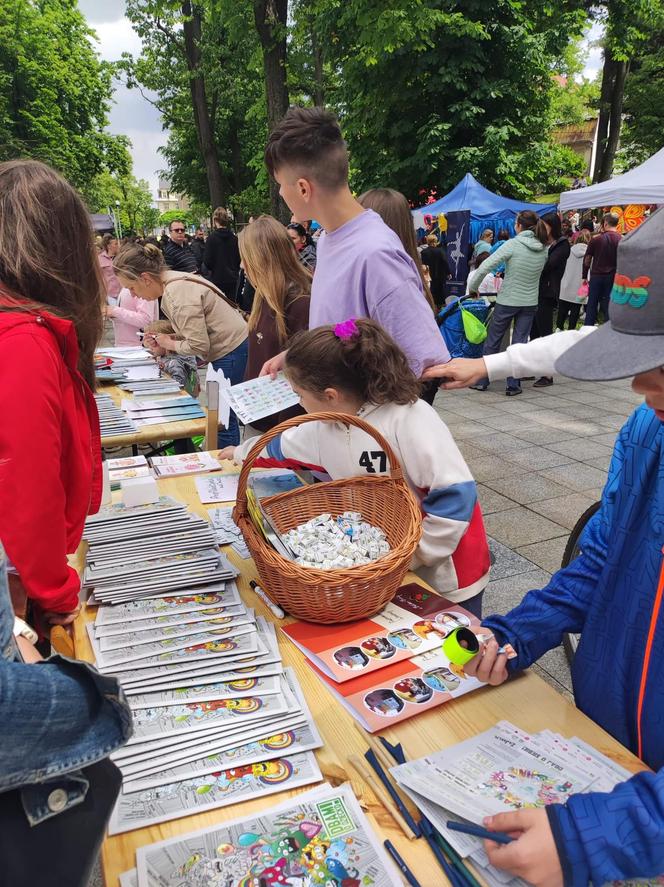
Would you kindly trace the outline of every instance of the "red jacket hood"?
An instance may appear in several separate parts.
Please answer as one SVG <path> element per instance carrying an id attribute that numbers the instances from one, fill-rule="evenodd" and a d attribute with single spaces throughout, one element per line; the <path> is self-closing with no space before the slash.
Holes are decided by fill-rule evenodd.
<path id="1" fill-rule="evenodd" d="M 19 325 L 31 323 L 42 323 L 47 326 L 58 342 L 63 359 L 69 370 L 76 371 L 78 367 L 79 349 L 78 340 L 73 322 L 42 310 L 27 311 L 19 310 L 0 310 L 0 335 L 5 332 L 14 329 Z M 0 306 L 2 301 L 0 296 Z"/>

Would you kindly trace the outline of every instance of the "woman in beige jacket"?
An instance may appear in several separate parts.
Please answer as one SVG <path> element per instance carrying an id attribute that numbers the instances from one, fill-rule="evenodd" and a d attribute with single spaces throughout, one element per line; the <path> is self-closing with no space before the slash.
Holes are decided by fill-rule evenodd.
<path id="1" fill-rule="evenodd" d="M 114 261 L 115 272 L 122 285 L 127 287 L 134 296 L 150 301 L 161 299 L 161 311 L 171 322 L 177 338 L 162 334 L 156 337 L 159 345 L 166 350 L 185 356 L 194 356 L 202 363 L 210 362 L 215 369 L 221 369 L 233 385 L 243 381 L 248 354 L 247 325 L 240 313 L 212 283 L 197 275 L 167 270 L 161 251 L 154 245 L 129 244 L 120 250 Z M 239 444 L 239 427 L 236 415 L 231 411 L 228 429 L 219 432 L 217 444 L 221 447 Z"/>

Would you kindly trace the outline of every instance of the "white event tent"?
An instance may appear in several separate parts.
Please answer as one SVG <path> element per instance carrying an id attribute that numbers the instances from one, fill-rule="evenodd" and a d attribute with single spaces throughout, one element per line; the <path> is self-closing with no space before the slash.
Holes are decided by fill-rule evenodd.
<path id="1" fill-rule="evenodd" d="M 641 165 L 612 179 L 584 188 L 577 189 L 562 193 L 559 202 L 559 209 L 563 211 L 616 205 L 621 206 L 632 204 L 664 204 L 664 147 Z"/>

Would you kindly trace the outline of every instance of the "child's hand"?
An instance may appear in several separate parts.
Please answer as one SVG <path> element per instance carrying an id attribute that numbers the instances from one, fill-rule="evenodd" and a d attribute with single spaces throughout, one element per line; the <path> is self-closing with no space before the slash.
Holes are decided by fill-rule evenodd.
<path id="1" fill-rule="evenodd" d="M 497 686 L 506 681 L 509 675 L 507 668 L 507 656 L 503 653 L 498 653 L 499 645 L 495 638 L 491 637 L 488 641 L 482 643 L 479 651 L 476 656 L 463 666 L 465 673 L 493 686 Z"/>
<path id="2" fill-rule="evenodd" d="M 217 458 L 221 460 L 229 460 L 234 461 L 235 446 L 231 445 L 222 449 L 217 452 Z"/>
<path id="3" fill-rule="evenodd" d="M 176 351 L 176 340 L 167 334 L 162 333 L 160 334 L 155 334 L 153 338 L 157 346 L 167 351 Z"/>
<path id="4" fill-rule="evenodd" d="M 484 819 L 484 826 L 492 830 L 506 832 L 517 839 L 511 843 L 506 845 L 485 840 L 484 845 L 491 864 L 527 881 L 537 887 L 563 887 L 563 876 L 558 854 L 546 811 L 542 809 L 528 809 L 519 811 L 499 814 Z"/>
<path id="5" fill-rule="evenodd" d="M 285 363 L 286 351 L 283 351 L 264 363 L 259 375 L 259 377 L 270 375 L 272 379 L 276 378 L 278 372 L 283 369 Z"/>
<path id="6" fill-rule="evenodd" d="M 443 364 L 429 367 L 424 372 L 422 377 L 425 381 L 430 379 L 441 378 L 441 387 L 447 390 L 464 388 L 487 377 L 486 365 L 483 358 L 471 359 L 458 358 Z"/>

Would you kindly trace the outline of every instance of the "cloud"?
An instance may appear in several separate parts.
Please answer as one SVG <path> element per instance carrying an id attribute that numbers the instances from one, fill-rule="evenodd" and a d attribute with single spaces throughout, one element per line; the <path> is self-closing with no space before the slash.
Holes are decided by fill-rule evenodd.
<path id="1" fill-rule="evenodd" d="M 79 0 L 78 5 L 80 11 L 91 25 L 95 26 L 99 23 L 106 22 L 112 22 L 124 18 L 126 6 L 125 0 L 96 0 Z"/>
<path id="2" fill-rule="evenodd" d="M 583 76 L 590 80 L 594 80 L 597 74 L 603 68 L 603 50 L 600 44 L 604 35 L 604 24 L 596 21 L 586 33 L 582 42 L 582 46 L 586 53 L 585 63 L 583 71 Z"/>

